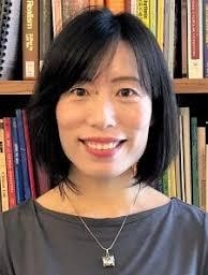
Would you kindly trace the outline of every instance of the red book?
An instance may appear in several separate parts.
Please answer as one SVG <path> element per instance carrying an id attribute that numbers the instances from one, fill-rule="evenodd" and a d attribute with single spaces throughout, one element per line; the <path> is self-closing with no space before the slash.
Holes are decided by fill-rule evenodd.
<path id="1" fill-rule="evenodd" d="M 8 189 L 9 201 L 9 208 L 15 207 L 17 203 L 16 200 L 16 189 L 15 184 L 14 165 L 13 151 L 12 140 L 12 129 L 11 118 L 7 117 L 4 117 L 3 119 L 4 129 L 5 149 L 5 155 L 7 174 Z"/>

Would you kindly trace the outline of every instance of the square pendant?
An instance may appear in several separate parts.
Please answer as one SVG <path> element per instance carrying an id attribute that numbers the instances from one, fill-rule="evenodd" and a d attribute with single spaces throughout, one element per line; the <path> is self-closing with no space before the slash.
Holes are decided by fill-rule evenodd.
<path id="1" fill-rule="evenodd" d="M 103 267 L 115 267 L 115 259 L 114 255 L 109 255 L 109 252 L 108 254 L 102 257 L 103 265 Z"/>

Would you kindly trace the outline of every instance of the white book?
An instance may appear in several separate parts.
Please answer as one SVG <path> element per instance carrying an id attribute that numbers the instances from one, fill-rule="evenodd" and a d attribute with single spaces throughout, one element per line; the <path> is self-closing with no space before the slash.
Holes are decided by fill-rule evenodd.
<path id="1" fill-rule="evenodd" d="M 184 170 L 185 180 L 186 198 L 186 202 L 192 204 L 192 185 L 191 166 L 191 157 L 190 131 L 190 111 L 189 107 L 181 107 L 180 110 L 181 116 L 182 114 L 182 119 L 183 123 L 182 124 L 183 137 L 183 141 L 184 161 Z"/>

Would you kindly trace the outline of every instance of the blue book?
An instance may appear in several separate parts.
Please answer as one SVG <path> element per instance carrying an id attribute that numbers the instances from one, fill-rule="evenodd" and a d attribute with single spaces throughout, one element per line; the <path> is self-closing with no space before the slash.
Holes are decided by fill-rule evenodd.
<path id="1" fill-rule="evenodd" d="M 20 161 L 22 169 L 23 180 L 24 192 L 25 200 L 27 200 L 31 198 L 31 192 L 29 178 L 28 168 L 27 159 L 26 144 L 23 125 L 22 113 L 20 109 L 17 109 L 15 110 L 17 122 L 17 129 L 19 145 L 20 159 Z"/>
<path id="2" fill-rule="evenodd" d="M 17 204 L 20 204 L 25 201 L 24 194 L 23 179 L 22 174 L 22 170 L 20 160 L 19 147 L 17 131 L 17 126 L 16 117 L 13 117 L 11 118 L 12 122 L 12 136 L 13 150 L 14 168 L 15 179 L 16 193 Z"/>

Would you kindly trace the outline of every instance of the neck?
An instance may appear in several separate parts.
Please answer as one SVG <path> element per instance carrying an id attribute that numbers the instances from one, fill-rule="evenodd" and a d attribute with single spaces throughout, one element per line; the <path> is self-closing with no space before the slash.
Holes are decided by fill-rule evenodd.
<path id="1" fill-rule="evenodd" d="M 75 183 L 80 193 L 73 192 L 65 186 L 64 189 L 65 196 L 64 197 L 65 204 L 71 204 L 73 212 L 78 212 L 79 215 L 85 217 L 103 218 L 104 217 L 116 217 L 125 215 L 130 214 L 132 204 L 137 193 L 139 186 L 133 186 L 132 172 L 129 171 L 121 176 L 112 178 L 111 179 L 90 177 L 86 175 L 82 175 L 77 173 L 70 173 L 69 178 L 73 183 Z"/>

